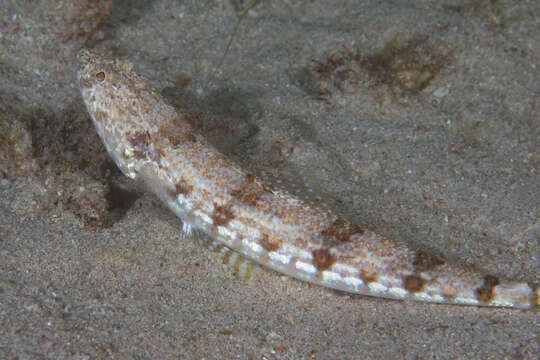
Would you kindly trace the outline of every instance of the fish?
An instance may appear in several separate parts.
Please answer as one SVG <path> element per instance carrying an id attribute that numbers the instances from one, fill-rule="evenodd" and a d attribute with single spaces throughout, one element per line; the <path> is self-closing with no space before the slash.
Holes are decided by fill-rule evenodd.
<path id="1" fill-rule="evenodd" d="M 253 262 L 291 277 L 343 292 L 394 299 L 448 304 L 528 309 L 539 305 L 540 287 L 524 282 L 508 281 L 451 263 L 423 249 L 415 249 L 349 221 L 337 214 L 303 201 L 284 190 L 273 188 L 220 152 L 186 120 L 186 116 L 167 103 L 147 79 L 137 73 L 129 61 L 108 58 L 94 51 L 83 49 L 78 54 L 79 69 L 77 75 L 78 84 L 87 110 L 108 153 L 124 175 L 132 179 L 140 179 L 182 220 L 184 232 L 194 228 Z"/>

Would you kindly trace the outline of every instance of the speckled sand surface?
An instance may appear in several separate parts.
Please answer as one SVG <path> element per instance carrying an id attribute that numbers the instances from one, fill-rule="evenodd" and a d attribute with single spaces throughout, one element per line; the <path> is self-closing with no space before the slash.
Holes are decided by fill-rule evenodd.
<path id="1" fill-rule="evenodd" d="M 489 359 L 533 359 L 539 356 L 540 317 L 538 312 L 422 304 L 340 294 L 261 270 L 249 282 L 235 275 L 233 266 L 222 264 L 223 255 L 200 246 L 195 239 L 181 237 L 181 223 L 141 186 L 121 176 L 107 156 L 86 113 L 75 82 L 75 53 L 85 43 L 109 55 L 129 59 L 225 153 L 304 197 L 308 195 L 350 219 L 379 232 L 502 277 L 537 282 L 540 278 L 540 172 L 540 6 L 537 1 L 264 1 L 247 14 L 222 67 L 214 72 L 245 1 L 118 1 L 96 33 L 86 38 L 85 21 L 95 19 L 85 2 L 1 0 L 0 21 L 0 359 L 304 359 Z M 433 74 L 426 87 L 417 85 Z"/>

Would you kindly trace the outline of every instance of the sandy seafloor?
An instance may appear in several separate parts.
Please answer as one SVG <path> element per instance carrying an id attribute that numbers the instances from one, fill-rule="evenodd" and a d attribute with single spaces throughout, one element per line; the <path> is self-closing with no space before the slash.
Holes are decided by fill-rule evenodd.
<path id="1" fill-rule="evenodd" d="M 94 34 L 84 29 L 95 19 L 85 2 L 1 0 L 0 23 L 0 359 L 532 359 L 540 357 L 540 318 L 537 311 L 435 305 L 347 295 L 293 280 L 262 268 L 247 282 L 218 254 L 181 235 L 181 222 L 140 185 L 122 176 L 110 160 L 92 127 L 77 88 L 75 53 L 83 45 L 130 61 L 221 150 L 273 182 L 382 234 L 504 278 L 535 282 L 540 278 L 540 226 L 538 213 L 540 186 L 540 5 L 535 1 L 263 1 L 243 20 L 222 68 L 215 70 L 245 1 L 118 1 Z"/>

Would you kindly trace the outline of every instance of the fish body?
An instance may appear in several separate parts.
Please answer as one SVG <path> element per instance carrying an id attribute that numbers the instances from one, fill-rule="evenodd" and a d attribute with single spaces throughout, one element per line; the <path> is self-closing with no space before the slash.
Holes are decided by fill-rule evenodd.
<path id="1" fill-rule="evenodd" d="M 387 298 L 466 305 L 527 308 L 538 305 L 540 289 L 526 283 L 505 281 L 452 264 L 423 250 L 417 250 L 350 222 L 337 215 L 304 202 L 281 190 L 273 189 L 214 148 L 171 106 L 166 102 L 147 80 L 135 72 L 131 63 L 119 60 L 110 60 L 96 53 L 83 49 L 79 54 L 78 81 L 82 96 L 97 131 L 110 156 L 125 175 L 133 179 L 142 178 L 153 192 L 189 227 L 199 229 L 224 245 L 257 263 L 298 279 L 346 292 Z"/>

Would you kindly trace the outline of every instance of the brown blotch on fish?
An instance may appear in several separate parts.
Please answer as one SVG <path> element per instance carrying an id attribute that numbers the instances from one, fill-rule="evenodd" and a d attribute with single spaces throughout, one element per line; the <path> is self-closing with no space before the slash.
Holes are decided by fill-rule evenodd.
<path id="1" fill-rule="evenodd" d="M 361 228 L 359 225 L 355 224 L 345 221 L 342 217 L 338 217 L 329 227 L 321 231 L 322 236 L 329 239 L 333 239 L 333 241 L 338 243 L 349 242 L 351 241 L 351 236 L 356 234 L 361 235 L 365 233 L 365 229 Z"/>
<path id="2" fill-rule="evenodd" d="M 360 274 L 360 278 L 362 279 L 366 286 L 370 284 L 368 283 L 375 282 L 378 278 L 378 274 L 375 273 L 370 271 L 364 270 L 362 270 Z"/>
<path id="3" fill-rule="evenodd" d="M 270 194 L 272 193 L 271 189 L 256 180 L 255 176 L 251 174 L 246 174 L 245 179 L 244 185 L 241 189 L 233 190 L 230 195 L 237 199 L 241 202 L 247 204 L 251 206 L 256 206 L 258 200 L 265 194 Z"/>
<path id="4" fill-rule="evenodd" d="M 226 207 L 218 205 L 214 203 L 214 211 L 211 217 L 212 217 L 213 221 L 216 226 L 226 226 L 233 218 L 234 220 L 234 214 Z"/>
<path id="5" fill-rule="evenodd" d="M 150 139 L 150 136 L 148 132 L 137 132 L 133 133 L 127 133 L 127 139 L 131 146 L 133 146 L 135 157 L 139 159 L 145 158 Z"/>
<path id="6" fill-rule="evenodd" d="M 281 243 L 276 241 L 273 237 L 272 240 L 267 234 L 263 234 L 262 238 L 260 239 L 260 243 L 263 248 L 268 252 L 272 252 L 276 251 L 281 247 Z"/>
<path id="7" fill-rule="evenodd" d="M 405 277 L 403 281 L 405 289 L 412 293 L 416 293 L 417 292 L 422 291 L 426 283 L 426 280 L 425 280 L 420 277 L 416 275 L 410 275 Z"/>
<path id="8" fill-rule="evenodd" d="M 413 263 L 414 269 L 417 272 L 421 272 L 431 270 L 438 266 L 444 264 L 444 260 L 432 254 L 422 250 L 416 252 Z"/>
<path id="9" fill-rule="evenodd" d="M 475 295 L 477 300 L 481 302 L 486 303 L 493 299 L 493 291 L 495 287 L 500 283 L 500 280 L 494 276 L 488 275 L 484 277 L 484 281 L 482 285 L 475 290 Z"/>
<path id="10" fill-rule="evenodd" d="M 175 184 L 175 189 L 171 193 L 171 194 L 175 199 L 179 195 L 187 195 L 191 192 L 193 188 L 191 185 L 187 184 L 183 178 L 181 178 L 180 181 Z"/>
<path id="11" fill-rule="evenodd" d="M 313 258 L 313 263 L 316 268 L 320 271 L 323 271 L 329 269 L 337 260 L 337 258 L 333 255 L 326 249 L 317 249 L 319 250 L 315 250 L 312 252 Z"/>

